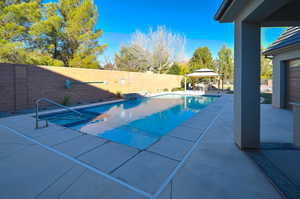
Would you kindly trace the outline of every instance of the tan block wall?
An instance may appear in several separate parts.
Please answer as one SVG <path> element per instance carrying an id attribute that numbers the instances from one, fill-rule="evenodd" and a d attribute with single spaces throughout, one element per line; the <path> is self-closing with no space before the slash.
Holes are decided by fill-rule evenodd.
<path id="1" fill-rule="evenodd" d="M 0 63 L 0 111 L 12 111 L 24 109 L 34 108 L 34 101 L 42 97 L 46 97 L 60 103 L 67 96 L 71 96 L 71 104 L 80 103 L 93 102 L 103 100 L 115 98 L 115 92 L 129 93 L 136 92 L 159 92 L 166 88 L 170 90 L 176 87 L 180 87 L 182 76 L 156 74 L 118 71 L 100 70 L 91 69 L 71 68 L 48 66 L 39 66 L 16 64 L 10 64 Z M 104 81 L 109 82 L 106 84 L 73 84 L 69 90 L 65 88 L 65 80 L 69 80 L 72 82 L 95 82 Z"/>
<path id="2" fill-rule="evenodd" d="M 133 72 L 120 71 L 102 70 L 88 69 L 74 68 L 56 67 L 42 66 L 41 68 L 48 70 L 72 79 L 84 82 L 94 82 L 105 81 L 109 84 L 89 84 L 95 87 L 107 90 L 111 92 L 118 92 L 127 93 L 147 91 L 152 93 L 159 92 L 166 88 L 170 90 L 176 87 L 180 87 L 182 76 L 170 75 L 162 74 L 145 73 Z"/>

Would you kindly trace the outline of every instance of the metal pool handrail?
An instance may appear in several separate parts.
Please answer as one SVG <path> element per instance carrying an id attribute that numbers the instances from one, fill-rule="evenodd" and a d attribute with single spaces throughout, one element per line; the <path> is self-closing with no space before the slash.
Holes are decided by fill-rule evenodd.
<path id="1" fill-rule="evenodd" d="M 47 98 L 41 98 L 37 100 L 36 101 L 36 124 L 35 126 L 37 130 L 39 127 L 39 121 L 41 121 L 41 119 L 39 119 L 39 103 L 43 101 L 48 103 L 51 104 L 55 105 L 61 108 L 68 110 L 77 114 L 81 116 L 82 116 L 82 113 L 71 108 L 66 106 L 64 106 L 55 102 L 56 101 L 53 101 Z M 48 120 L 44 120 L 46 121 L 46 126 L 44 127 L 48 127 Z"/>

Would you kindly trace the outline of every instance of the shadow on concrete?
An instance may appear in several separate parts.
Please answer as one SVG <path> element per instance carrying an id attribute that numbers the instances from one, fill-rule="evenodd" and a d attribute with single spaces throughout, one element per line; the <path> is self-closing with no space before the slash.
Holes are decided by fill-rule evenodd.
<path id="1" fill-rule="evenodd" d="M 300 160 L 300 149 L 295 147 L 289 143 L 265 143 L 261 145 L 261 150 L 250 150 L 245 153 L 258 165 L 258 166 L 269 179 L 271 182 L 284 198 L 291 199 L 300 199 L 300 174 L 299 170 Z"/>

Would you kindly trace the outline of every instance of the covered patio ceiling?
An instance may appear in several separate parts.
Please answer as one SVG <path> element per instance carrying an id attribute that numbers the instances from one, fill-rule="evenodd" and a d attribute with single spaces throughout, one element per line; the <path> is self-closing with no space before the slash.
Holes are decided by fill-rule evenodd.
<path id="1" fill-rule="evenodd" d="M 294 26 L 299 25 L 300 19 L 299 10 L 300 4 L 300 0 L 255 0 L 251 1 L 239 0 L 224 0 L 222 4 L 215 15 L 216 20 L 224 23 L 236 21 L 237 16 L 244 21 L 251 23 L 258 23 L 261 27 Z"/>

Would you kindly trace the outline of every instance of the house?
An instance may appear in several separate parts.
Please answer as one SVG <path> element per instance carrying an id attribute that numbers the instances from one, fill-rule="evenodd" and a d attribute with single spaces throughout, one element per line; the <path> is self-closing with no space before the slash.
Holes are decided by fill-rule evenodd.
<path id="1" fill-rule="evenodd" d="M 262 53 L 273 60 L 273 101 L 273 106 L 279 108 L 286 108 L 291 109 L 292 107 L 291 103 L 296 102 L 300 102 L 300 27 L 291 27 L 284 31 L 278 39 L 271 44 L 271 46 Z"/>
<path id="2" fill-rule="evenodd" d="M 241 149 L 253 149 L 260 147 L 260 71 L 261 39 L 261 27 L 273 27 L 296 26 L 300 26 L 300 17 L 299 13 L 300 7 L 300 0 L 253 0 L 249 1 L 243 0 L 224 0 L 215 15 L 215 20 L 216 20 L 222 23 L 234 23 L 235 29 L 235 78 L 234 85 L 235 89 L 234 98 L 234 120 L 235 141 Z M 286 93 L 280 91 L 280 98 L 286 98 Z"/>

